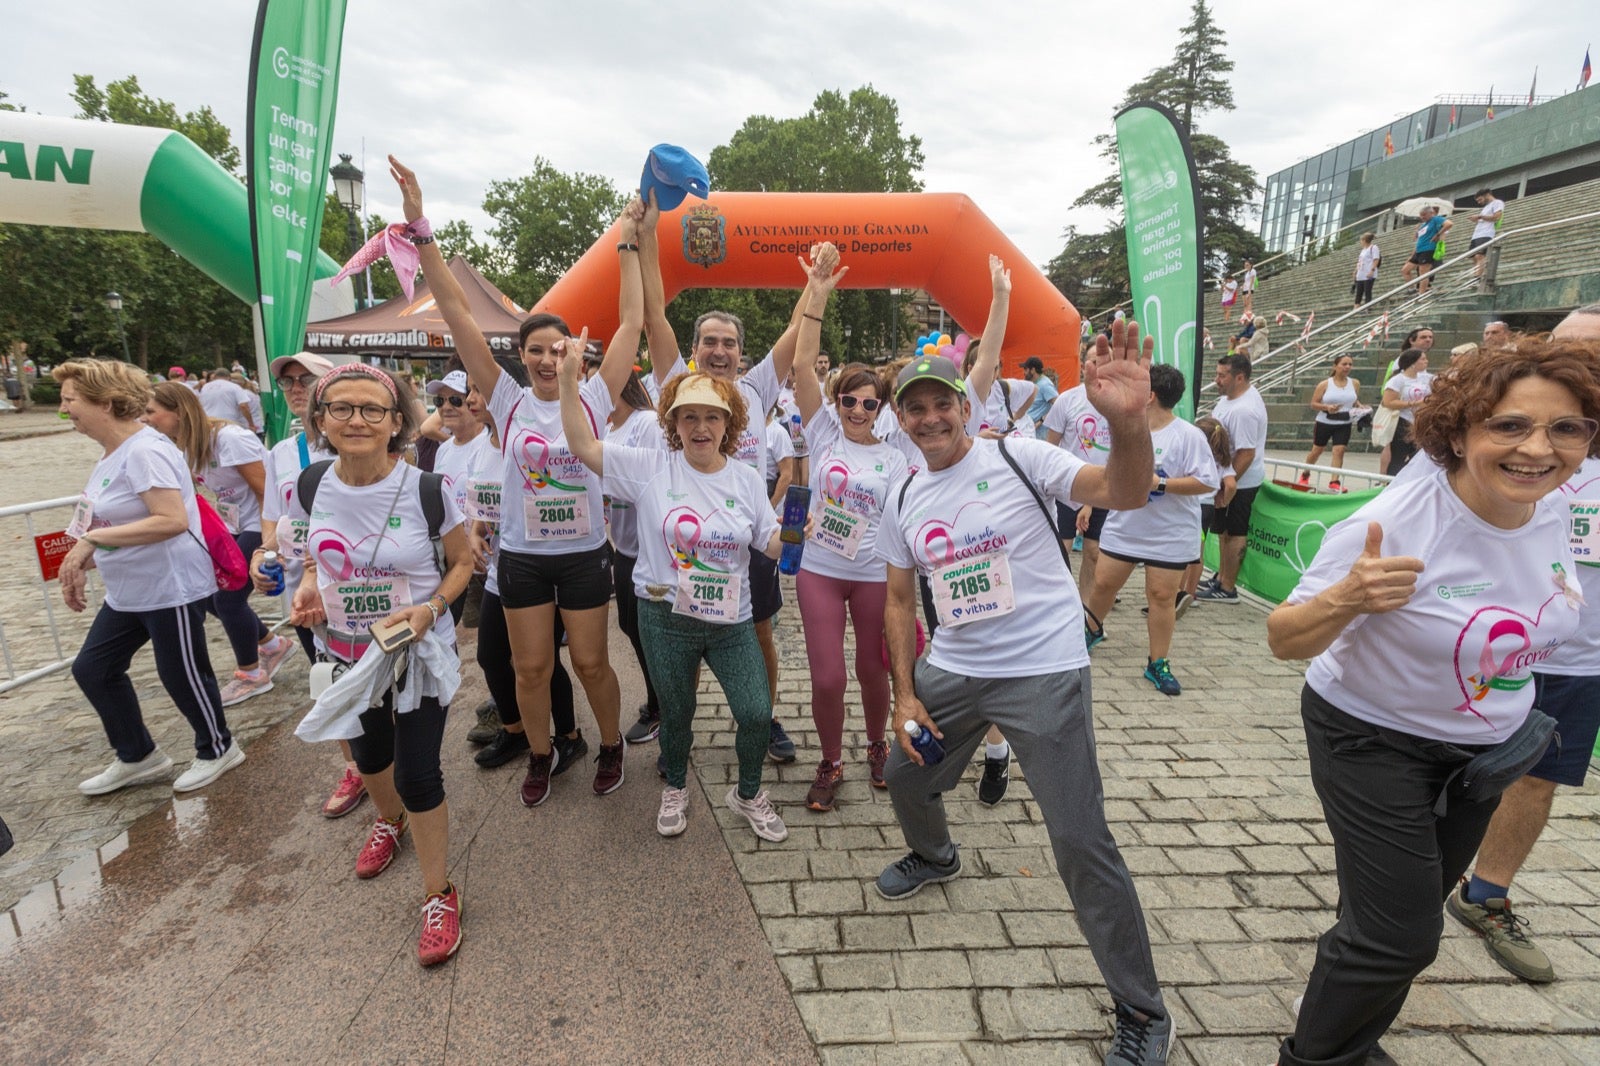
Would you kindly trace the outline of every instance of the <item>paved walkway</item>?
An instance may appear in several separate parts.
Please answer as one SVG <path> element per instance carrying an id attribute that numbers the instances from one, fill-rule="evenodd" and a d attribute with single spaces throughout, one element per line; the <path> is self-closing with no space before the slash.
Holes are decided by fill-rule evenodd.
<path id="1" fill-rule="evenodd" d="M 694 764 L 690 831 L 672 842 L 654 836 L 654 745 L 632 752 L 626 785 L 606 800 L 590 797 L 582 769 L 559 779 L 551 802 L 531 812 L 516 801 L 519 768 L 478 772 L 462 739 L 469 715 L 454 715 L 445 747 L 453 826 L 452 871 L 464 890 L 467 939 L 456 961 L 426 974 L 414 966 L 416 871 L 410 850 L 380 881 L 358 884 L 349 872 L 371 809 L 339 823 L 315 815 L 335 765 L 330 753 L 292 739 L 305 666 L 285 666 L 278 690 L 234 710 L 250 761 L 195 798 L 177 800 L 159 784 L 92 801 L 71 786 L 107 759 L 97 724 L 64 674 L 0 697 L 0 806 L 20 843 L 0 864 L 0 922 L 0 1062 L 352 1060 L 410 1062 L 550 1061 L 915 1063 L 1099 1063 L 1108 1029 L 1107 1001 L 1048 856 L 1044 829 L 1019 772 L 998 808 L 975 802 L 976 770 L 948 798 L 966 866 L 961 878 L 898 904 L 879 899 L 868 882 L 903 850 L 886 796 L 867 787 L 863 736 L 850 734 L 839 808 L 823 816 L 802 808 L 816 754 L 801 633 L 791 607 L 779 632 L 784 668 L 779 711 L 802 747 L 801 762 L 775 772 L 772 792 L 792 830 L 784 845 L 762 844 L 720 807 L 733 767 L 728 715 L 707 681 Z M 1309 783 L 1297 711 L 1300 671 L 1265 654 L 1262 613 L 1248 606 L 1196 608 L 1180 622 L 1171 661 L 1187 692 L 1165 699 L 1140 678 L 1144 639 L 1131 586 L 1094 657 L 1096 721 L 1109 818 L 1135 876 L 1181 1039 L 1174 1063 L 1258 1065 L 1270 1061 L 1335 900 L 1331 846 Z M 1449 921 L 1438 962 L 1422 977 L 1385 1046 L 1404 1064 L 1600 1063 L 1600 792 L 1594 784 L 1558 795 L 1553 821 L 1518 882 L 1516 897 L 1562 980 L 1538 989 L 1499 971 L 1477 940 Z M 158 740 L 176 755 L 187 752 L 187 730 L 160 693 L 147 657 L 137 678 Z M 637 704 L 637 672 L 614 634 L 629 707 Z M 457 705 L 472 707 L 482 683 L 472 680 Z"/>

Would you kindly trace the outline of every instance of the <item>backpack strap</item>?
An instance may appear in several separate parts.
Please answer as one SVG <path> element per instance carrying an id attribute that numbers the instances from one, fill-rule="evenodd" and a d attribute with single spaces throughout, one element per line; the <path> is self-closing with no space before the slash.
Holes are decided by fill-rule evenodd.
<path id="1" fill-rule="evenodd" d="M 1006 446 L 1005 437 L 997 441 L 1000 453 L 1007 463 L 1030 492 L 1044 517 L 1069 573 L 1072 573 L 1070 559 L 1054 519 L 1043 497 L 1031 480 L 1021 469 L 1019 465 Z"/>
<path id="2" fill-rule="evenodd" d="M 296 495 L 309 518 L 317 490 L 322 480 L 332 466 L 334 461 L 330 459 L 316 462 L 304 467 L 296 479 Z"/>
<path id="3" fill-rule="evenodd" d="M 425 518 L 436 567 L 441 575 L 447 570 L 442 541 L 442 527 L 445 517 L 445 479 L 439 472 L 419 472 L 419 482 L 420 502 Z"/>
<path id="4" fill-rule="evenodd" d="M 897 510 L 902 514 L 904 510 L 904 502 L 912 479 L 915 475 L 915 472 L 909 472 L 900 489 L 897 500 Z"/>

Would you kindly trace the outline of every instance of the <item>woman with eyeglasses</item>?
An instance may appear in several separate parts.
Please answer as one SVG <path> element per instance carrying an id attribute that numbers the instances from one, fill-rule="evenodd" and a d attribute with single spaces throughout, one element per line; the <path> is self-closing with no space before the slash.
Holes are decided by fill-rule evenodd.
<path id="1" fill-rule="evenodd" d="M 223 420 L 209 417 L 191 390 L 175 381 L 154 384 L 144 420 L 173 441 L 185 455 L 199 491 L 205 495 L 247 559 L 260 547 L 261 510 L 265 488 L 265 448 L 250 430 Z M 292 652 L 293 642 L 270 631 L 248 603 L 252 589 L 248 584 L 236 590 L 217 589 L 208 610 L 219 619 L 238 663 L 231 679 L 221 687 L 222 707 L 232 706 L 273 689 L 273 676 Z"/>
<path id="2" fill-rule="evenodd" d="M 469 377 L 483 387 L 500 433 L 505 459 L 504 491 L 497 551 L 498 576 L 517 678 L 517 698 L 530 749 L 520 800 L 535 808 L 548 798 L 557 758 L 550 729 L 550 680 L 554 662 L 553 633 L 558 612 L 567 631 L 570 658 L 598 725 L 600 744 L 592 790 L 598 795 L 612 794 L 624 782 L 624 740 L 620 726 L 620 686 L 609 659 L 608 620 L 613 588 L 611 551 L 606 539 L 601 479 L 571 452 L 562 427 L 558 369 L 568 356 L 582 360 L 565 320 L 546 312 L 528 317 L 519 330 L 519 350 L 533 386 L 523 389 L 499 369 L 461 288 L 448 270 L 424 214 L 417 176 L 390 156 L 391 172 L 402 194 L 404 214 L 440 312 L 449 326 Z M 619 221 L 619 322 L 597 374 L 582 385 L 583 405 L 597 435 L 601 437 L 631 370 L 643 324 L 643 292 L 637 231 L 644 207 L 635 198 Z"/>
<path id="3" fill-rule="evenodd" d="M 322 473 L 309 504 L 296 482 L 286 513 L 308 521 L 306 567 L 293 599 L 292 621 L 308 627 L 324 626 L 320 650 L 335 662 L 354 663 L 373 651 L 372 626 L 405 623 L 419 636 L 431 632 L 452 645 L 455 631 L 447 607 L 466 588 L 473 562 L 459 511 L 449 493 L 441 493 L 438 535 L 444 556 L 443 573 L 436 555 L 422 474 L 400 458 L 419 425 L 413 405 L 389 373 L 365 364 L 351 362 L 323 376 L 312 391 L 309 430 L 314 440 L 338 456 Z M 414 709 L 397 714 L 393 685 L 377 704 L 360 715 L 361 734 L 349 744 L 379 816 L 354 866 L 358 878 L 378 877 L 392 862 L 408 829 L 415 844 L 425 895 L 418 959 L 426 967 L 452 957 L 460 944 L 460 901 L 447 873 L 448 819 L 439 755 L 448 707 L 425 694 Z M 419 684 L 416 666 L 395 685 Z"/>
<path id="4" fill-rule="evenodd" d="M 1556 341 L 1466 357 L 1434 381 L 1432 396 L 1415 412 L 1414 439 L 1442 471 L 1395 484 L 1331 529 L 1298 586 L 1268 619 L 1268 642 L 1279 659 L 1311 659 L 1301 700 L 1311 774 L 1334 844 L 1341 907 L 1335 924 L 1321 937 L 1294 1034 L 1281 1045 L 1279 1066 L 1366 1061 L 1401 1009 L 1413 980 L 1436 956 L 1442 929 L 1442 908 L 1483 838 L 1501 789 L 1544 754 L 1538 744 L 1505 746 L 1545 720 L 1530 716 L 1534 697 L 1533 671 L 1577 631 L 1582 600 L 1569 537 L 1567 506 L 1557 491 L 1596 448 L 1600 417 L 1600 362 L 1590 344 Z M 1481 755 L 1507 760 L 1497 781 L 1466 765 Z"/>
<path id="5" fill-rule="evenodd" d="M 816 263 L 810 271 L 809 303 L 800 327 L 795 364 L 795 396 L 809 449 L 813 531 L 805 546 L 796 585 L 812 687 L 811 710 L 823 751 L 805 803 L 813 811 L 831 811 L 844 776 L 842 763 L 846 678 L 844 639 L 847 611 L 855 636 L 854 672 L 860 687 L 867 740 L 866 760 L 872 786 L 882 788 L 889 747 L 886 731 L 890 710 L 889 680 L 881 654 L 887 589 L 886 565 L 875 553 L 877 530 L 885 503 L 907 474 L 906 460 L 898 449 L 874 436 L 874 426 L 889 395 L 887 384 L 871 367 L 847 363 L 834 375 L 825 398 L 817 370 L 821 318 L 839 275 Z"/>
<path id="6" fill-rule="evenodd" d="M 290 597 L 303 577 L 307 522 L 292 519 L 284 512 L 300 471 L 314 462 L 336 458 L 331 452 L 311 443 L 304 429 L 275 444 L 268 452 L 265 463 L 265 488 L 261 511 L 261 544 L 250 556 L 250 574 L 257 593 L 270 594 L 275 584 L 260 571 L 266 552 L 277 552 L 284 569 L 284 588 Z M 336 367 L 328 358 L 308 352 L 274 358 L 269 368 L 293 415 L 304 426 L 309 425 L 309 401 L 316 380 Z M 338 741 L 344 765 L 339 778 L 320 809 L 324 817 L 339 818 L 353 811 L 367 795 L 347 741 Z M 312 629 L 298 625 L 293 627 L 308 662 L 315 663 L 318 656 Z"/>

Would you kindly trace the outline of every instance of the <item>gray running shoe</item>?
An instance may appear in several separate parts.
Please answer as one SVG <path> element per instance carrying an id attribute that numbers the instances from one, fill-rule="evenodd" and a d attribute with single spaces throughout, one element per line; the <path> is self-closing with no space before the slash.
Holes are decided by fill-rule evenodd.
<path id="1" fill-rule="evenodd" d="M 1483 937 L 1487 952 L 1504 968 L 1523 980 L 1532 983 L 1550 983 L 1556 979 L 1553 967 L 1545 953 L 1532 943 L 1526 934 L 1527 919 L 1513 913 L 1508 899 L 1489 899 L 1480 904 L 1469 902 L 1465 896 L 1467 883 L 1464 878 L 1457 889 L 1446 899 L 1446 911 L 1463 924 Z"/>
<path id="2" fill-rule="evenodd" d="M 908 898 L 918 892 L 926 885 L 949 881 L 958 876 L 961 866 L 958 852 L 948 864 L 934 864 L 913 851 L 886 868 L 875 883 L 878 892 L 883 898 L 893 900 Z"/>
<path id="3" fill-rule="evenodd" d="M 1165 1066 L 1173 1041 L 1175 1026 L 1171 1016 L 1155 1019 L 1118 1002 L 1115 1009 L 1115 1026 L 1111 1046 L 1104 1060 L 1105 1066 Z"/>

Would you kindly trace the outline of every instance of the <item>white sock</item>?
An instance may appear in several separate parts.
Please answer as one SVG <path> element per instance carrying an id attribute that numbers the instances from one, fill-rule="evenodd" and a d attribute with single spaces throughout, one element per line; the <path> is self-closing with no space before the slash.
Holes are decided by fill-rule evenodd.
<path id="1" fill-rule="evenodd" d="M 997 744 L 986 743 L 986 758 L 996 760 L 1009 758 L 1010 751 L 1008 742 L 1003 740 Z"/>

